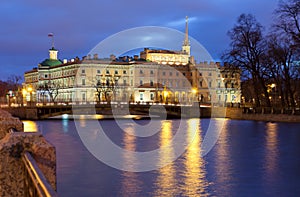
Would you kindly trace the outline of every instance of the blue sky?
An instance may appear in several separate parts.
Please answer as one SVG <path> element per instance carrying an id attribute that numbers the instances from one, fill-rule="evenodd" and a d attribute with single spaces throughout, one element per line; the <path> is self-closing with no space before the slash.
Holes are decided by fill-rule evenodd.
<path id="1" fill-rule="evenodd" d="M 250 13 L 256 16 L 257 20 L 268 29 L 272 21 L 272 14 L 278 3 L 277 0 L 199 0 L 154 0 L 150 1 L 136 0 L 112 0 L 108 1 L 96 0 L 25 0 L 1 0 L 0 7 L 0 51 L 1 65 L 0 79 L 4 80 L 11 74 L 23 75 L 23 73 L 35 67 L 46 58 L 48 57 L 48 50 L 51 46 L 51 40 L 47 37 L 48 33 L 53 32 L 55 36 L 55 46 L 59 51 L 59 59 L 70 59 L 77 56 L 80 57 L 84 56 L 101 41 L 110 36 L 126 29 L 144 26 L 158 26 L 172 28 L 184 32 L 185 15 L 189 16 L 189 34 L 204 46 L 215 60 L 219 60 L 222 53 L 229 45 L 229 41 L 227 33 L 234 25 L 239 15 L 243 13 Z M 178 43 L 178 51 L 183 43 Z"/>

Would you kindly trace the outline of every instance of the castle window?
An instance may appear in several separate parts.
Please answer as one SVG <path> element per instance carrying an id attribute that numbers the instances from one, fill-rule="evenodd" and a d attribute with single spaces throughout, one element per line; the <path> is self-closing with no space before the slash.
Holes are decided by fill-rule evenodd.
<path id="1" fill-rule="evenodd" d="M 150 86 L 152 87 L 154 85 L 153 80 L 150 80 Z"/>
<path id="2" fill-rule="evenodd" d="M 85 101 L 86 99 L 86 94 L 84 93 L 82 93 L 82 101 Z"/>
<path id="3" fill-rule="evenodd" d="M 154 94 L 152 93 L 150 93 L 150 99 L 153 100 L 154 100 Z"/>
<path id="4" fill-rule="evenodd" d="M 140 99 L 142 102 L 143 99 L 143 95 L 144 97 L 143 93 L 140 93 Z"/>

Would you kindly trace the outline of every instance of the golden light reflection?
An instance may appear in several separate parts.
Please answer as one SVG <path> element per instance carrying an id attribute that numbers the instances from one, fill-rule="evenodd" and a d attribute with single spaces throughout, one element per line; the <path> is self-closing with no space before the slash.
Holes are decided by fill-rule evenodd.
<path id="1" fill-rule="evenodd" d="M 176 187 L 177 183 L 175 173 L 176 175 L 176 170 L 174 167 L 173 163 L 170 164 L 166 166 L 165 166 L 159 170 L 159 174 L 156 181 L 156 185 L 157 189 L 155 195 L 156 196 L 174 196 L 176 195 L 176 191 L 178 188 Z M 164 164 L 166 159 L 170 158 L 170 160 L 175 157 L 174 153 L 172 141 L 172 122 L 170 121 L 163 121 L 162 124 L 162 129 L 160 137 L 160 148 L 162 148 L 162 152 L 161 150 L 160 153 L 159 157 L 160 163 Z"/>
<path id="2" fill-rule="evenodd" d="M 85 115 L 80 115 L 79 118 L 79 123 L 81 127 L 86 127 L 86 120 L 84 116 Z"/>
<path id="3" fill-rule="evenodd" d="M 36 122 L 27 120 L 23 120 L 25 121 L 22 121 L 24 126 L 24 132 L 38 132 L 38 127 Z"/>
<path id="4" fill-rule="evenodd" d="M 265 164 L 265 168 L 268 174 L 272 175 L 276 170 L 276 166 L 278 157 L 278 141 L 277 137 L 278 125 L 277 123 L 270 123 L 270 122 L 266 124 L 266 145 Z"/>
<path id="5" fill-rule="evenodd" d="M 123 176 L 121 190 L 122 196 L 135 196 L 139 191 L 140 193 L 141 183 L 138 178 L 138 174 L 134 172 L 130 171 L 123 171 L 122 176 Z M 136 136 L 134 135 L 135 131 L 131 125 L 130 125 L 124 129 L 124 137 L 123 139 L 124 149 L 131 151 L 136 151 Z M 138 162 L 134 155 L 135 154 L 126 153 L 128 154 L 123 154 L 124 164 L 125 168 L 131 167 L 134 168 L 135 164 Z"/>
<path id="6" fill-rule="evenodd" d="M 208 184 L 205 178 L 205 174 L 204 161 L 202 157 L 201 156 L 201 149 L 200 147 L 202 139 L 200 129 L 200 119 L 190 119 L 187 123 L 187 136 L 186 140 L 189 145 L 189 146 L 186 153 L 185 162 L 185 173 L 184 175 L 185 179 L 183 191 L 184 191 L 184 196 L 199 196 L 201 193 L 204 197 L 205 195 L 205 189 L 208 185 Z"/>

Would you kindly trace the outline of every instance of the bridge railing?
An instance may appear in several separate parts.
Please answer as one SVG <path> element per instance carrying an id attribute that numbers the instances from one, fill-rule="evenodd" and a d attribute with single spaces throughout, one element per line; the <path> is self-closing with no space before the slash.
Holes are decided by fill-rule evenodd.
<path id="1" fill-rule="evenodd" d="M 57 195 L 56 191 L 53 190 L 53 189 L 46 179 L 33 158 L 28 152 L 25 152 L 25 153 L 22 159 L 25 167 L 24 169 L 25 173 L 24 180 L 24 191 L 25 197 L 56 197 Z"/>

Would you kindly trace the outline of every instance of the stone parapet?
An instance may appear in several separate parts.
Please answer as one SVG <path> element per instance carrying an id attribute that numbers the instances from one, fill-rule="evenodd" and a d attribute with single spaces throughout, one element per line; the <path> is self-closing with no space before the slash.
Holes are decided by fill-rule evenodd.
<path id="1" fill-rule="evenodd" d="M 12 117 L 10 113 L 6 112 L 7 111 L 0 110 L 0 139 L 4 138 L 9 131 L 10 129 L 14 129 L 18 131 L 24 131 L 23 124 L 18 118 Z"/>
<path id="2" fill-rule="evenodd" d="M 25 152 L 29 152 L 33 157 L 46 178 L 55 191 L 56 189 L 56 154 L 55 147 L 45 140 L 45 139 L 40 132 L 32 133 L 16 132 L 18 133 L 10 133 L 5 136 L 0 142 L 0 196 L 24 196 L 24 164 L 22 160 L 22 157 Z"/>
<path id="3" fill-rule="evenodd" d="M 23 131 L 23 126 L 22 122 L 18 119 L 13 117 L 7 112 L 0 110 L 0 196 L 12 196 L 16 197 L 20 196 L 24 196 L 24 180 L 29 177 L 25 177 L 25 170 L 24 163 L 22 159 L 25 152 L 29 152 L 36 162 L 38 167 L 54 190 L 56 190 L 56 152 L 55 147 L 51 144 L 44 138 L 40 132 L 27 133 L 25 132 L 9 132 L 11 128 L 17 131 Z"/>

